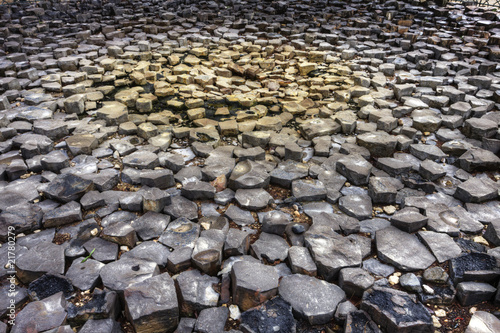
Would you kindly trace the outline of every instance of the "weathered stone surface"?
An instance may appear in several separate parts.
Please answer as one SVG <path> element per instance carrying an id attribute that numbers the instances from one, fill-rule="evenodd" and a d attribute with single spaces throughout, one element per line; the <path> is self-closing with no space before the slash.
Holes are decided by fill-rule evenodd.
<path id="1" fill-rule="evenodd" d="M 22 282 L 26 284 L 31 282 L 46 273 L 57 274 L 64 275 L 65 264 L 64 247 L 48 242 L 41 242 L 33 247 L 16 259 L 16 264 L 17 276 Z"/>
<path id="2" fill-rule="evenodd" d="M 176 291 L 173 279 L 166 273 L 155 276 L 130 286 L 124 290 L 125 307 L 127 315 L 133 326 L 136 331 L 147 331 L 151 332 L 168 331 L 172 331 L 177 327 L 179 314 Z"/>
<path id="3" fill-rule="evenodd" d="M 26 332 L 33 329 L 36 331 L 46 331 L 60 326 L 64 324 L 67 316 L 65 309 L 66 305 L 66 301 L 62 292 L 60 292 L 42 300 L 30 303 L 19 312 L 16 317 L 16 325 L 12 328 L 11 332 L 17 333 Z"/>
<path id="4" fill-rule="evenodd" d="M 251 309 L 242 313 L 240 328 L 248 332 L 263 332 L 280 331 L 293 333 L 296 332 L 296 322 L 293 316 L 291 305 L 279 296 L 265 302 L 260 306 L 254 309 Z"/>
<path id="5" fill-rule="evenodd" d="M 158 266 L 155 262 L 132 258 L 125 258 L 110 263 L 106 265 L 101 269 L 100 274 L 104 286 L 120 293 L 133 284 L 141 282 L 149 278 L 159 274 Z"/>
<path id="6" fill-rule="evenodd" d="M 198 313 L 204 309 L 217 306 L 219 295 L 213 287 L 219 283 L 219 279 L 211 276 L 202 274 L 197 270 L 190 270 L 180 273 L 176 280 L 176 284 L 179 290 L 179 303 L 181 307 L 180 309 L 183 314 L 187 315 L 191 315 L 195 313 Z"/>
<path id="7" fill-rule="evenodd" d="M 240 206 L 249 210 L 259 210 L 265 208 L 273 199 L 269 193 L 264 190 L 259 188 L 260 189 L 240 189 L 236 191 L 235 196 L 236 201 L 240 204 Z"/>
<path id="8" fill-rule="evenodd" d="M 500 328 L 500 320 L 492 314 L 488 312 L 482 311 L 475 312 L 470 321 L 465 332 L 466 333 L 492 333 L 498 331 Z"/>
<path id="9" fill-rule="evenodd" d="M 44 191 L 44 195 L 51 199 L 58 200 L 65 203 L 76 200 L 80 199 L 85 193 L 93 189 L 93 182 L 69 173 L 60 175 L 53 179 L 48 185 Z"/>
<path id="10" fill-rule="evenodd" d="M 393 332 L 411 332 L 415 331 L 430 332 L 434 332 L 434 326 L 430 314 L 422 304 L 416 301 L 415 297 L 404 292 L 384 287 L 375 287 L 363 294 L 363 299 L 361 305 L 361 309 L 365 311 L 372 317 L 374 321 L 384 329 Z"/>
<path id="11" fill-rule="evenodd" d="M 336 309 L 339 303 L 345 300 L 346 294 L 337 286 L 313 277 L 297 274 L 282 277 L 279 288 L 279 295 L 286 301 L 291 304 L 294 312 L 300 317 L 308 321 L 311 325 L 324 324 L 332 320 Z"/>
<path id="12" fill-rule="evenodd" d="M 238 305 L 241 309 L 245 311 L 264 302 L 277 294 L 278 288 L 278 281 L 279 277 L 276 271 L 271 266 L 267 266 L 260 263 L 245 261 L 239 261 L 232 266 L 231 275 L 233 298 L 233 302 Z"/>
<path id="13" fill-rule="evenodd" d="M 431 265 L 435 260 L 434 256 L 429 252 L 423 244 L 418 241 L 417 237 L 400 230 L 393 227 L 390 227 L 377 231 L 375 239 L 379 258 L 403 271 L 410 271 L 424 269 Z"/>

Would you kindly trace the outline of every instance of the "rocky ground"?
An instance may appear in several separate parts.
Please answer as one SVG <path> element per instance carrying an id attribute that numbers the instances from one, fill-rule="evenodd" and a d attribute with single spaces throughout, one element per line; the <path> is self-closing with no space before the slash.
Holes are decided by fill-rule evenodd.
<path id="1" fill-rule="evenodd" d="M 0 250 L 0 332 L 245 332 L 499 332 L 500 222 L 500 111 L 500 14 L 487 9 L 455 5 L 445 8 L 409 1 L 154 1 L 17 3 L 0 7 Z"/>

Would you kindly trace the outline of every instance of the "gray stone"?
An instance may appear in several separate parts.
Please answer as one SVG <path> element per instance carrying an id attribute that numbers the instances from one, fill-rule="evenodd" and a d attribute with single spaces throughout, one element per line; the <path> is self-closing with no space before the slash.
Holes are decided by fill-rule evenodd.
<path id="1" fill-rule="evenodd" d="M 176 249 L 184 247 L 194 248 L 195 242 L 199 235 L 200 231 L 200 225 L 192 222 L 184 218 L 180 218 L 170 222 L 167 228 L 162 234 L 158 240 L 158 241 L 167 246 L 171 248 Z"/>
<path id="2" fill-rule="evenodd" d="M 329 322 L 333 319 L 336 309 L 339 303 L 345 300 L 346 295 L 344 291 L 337 286 L 310 276 L 298 274 L 293 274 L 282 278 L 279 288 L 279 295 L 286 301 L 291 304 L 294 312 L 300 317 L 308 321 L 312 325 L 316 325 L 325 324 Z"/>
<path id="3" fill-rule="evenodd" d="M 361 310 L 362 311 L 352 311 L 347 315 L 344 327 L 344 332 L 361 333 L 380 333 L 382 332 L 377 325 L 366 312 Z"/>
<path id="4" fill-rule="evenodd" d="M 58 176 L 53 180 L 49 183 L 43 192 L 48 198 L 60 201 L 65 203 L 77 200 L 81 198 L 88 191 L 92 190 L 93 186 L 92 181 L 83 178 L 69 173 L 67 174 L 63 174 Z"/>
<path id="5" fill-rule="evenodd" d="M 416 236 L 412 235 L 393 227 L 388 227 L 388 228 L 380 230 L 376 232 L 376 240 L 377 252 L 380 259 L 394 266 L 403 271 L 421 270 L 430 266 L 435 260 L 434 256 L 428 251 L 424 245 L 419 242 Z"/>
<path id="6" fill-rule="evenodd" d="M 16 264 L 17 276 L 21 282 L 27 284 L 47 273 L 64 275 L 65 264 L 64 247 L 48 242 L 41 242 L 32 248 L 31 248 L 16 259 Z"/>
<path id="7" fill-rule="evenodd" d="M 416 293 L 420 293 L 423 291 L 420 280 L 419 279 L 414 273 L 405 273 L 407 274 L 403 274 L 399 279 L 399 282 L 401 286 L 405 289 L 410 292 Z"/>
<path id="8" fill-rule="evenodd" d="M 500 320 L 494 315 L 488 312 L 482 311 L 476 311 L 473 315 L 464 333 L 494 333 L 500 330 Z"/>
<path id="9" fill-rule="evenodd" d="M 250 247 L 252 254 L 259 259 L 263 260 L 264 259 L 271 264 L 277 261 L 283 261 L 287 258 L 288 254 L 288 249 L 289 247 L 286 241 L 281 237 L 277 235 L 262 232 L 260 235 L 258 240 L 253 243 Z"/>
<path id="10" fill-rule="evenodd" d="M 67 314 L 65 310 L 66 305 L 66 301 L 62 292 L 57 293 L 40 301 L 33 302 L 26 305 L 16 316 L 15 324 L 12 328 L 10 332 L 15 333 L 27 332 L 32 329 L 38 332 L 50 330 L 64 324 L 66 320 Z"/>
<path id="11" fill-rule="evenodd" d="M 268 204 L 272 202 L 273 199 L 270 194 L 263 189 L 240 189 L 236 191 L 235 196 L 236 201 L 238 202 L 240 206 L 249 210 L 259 210 L 265 208 Z"/>
<path id="12" fill-rule="evenodd" d="M 155 168 L 160 166 L 158 157 L 155 153 L 147 151 L 138 151 L 130 154 L 123 158 L 123 165 L 127 167 L 135 168 L 140 169 L 149 169 L 151 170 Z"/>
<path id="13" fill-rule="evenodd" d="M 214 286 L 220 282 L 218 278 L 202 274 L 197 270 L 191 270 L 180 273 L 176 279 L 176 283 L 178 290 L 180 309 L 183 315 L 193 315 L 200 312 L 205 309 L 217 306 L 219 298 L 219 294 L 214 290 Z"/>
<path id="14" fill-rule="evenodd" d="M 472 177 L 458 186 L 455 192 L 454 196 L 464 202 L 480 203 L 489 200 L 496 199 L 498 195 L 499 186 L 495 182 L 488 178 L 480 178 Z"/>
<path id="15" fill-rule="evenodd" d="M 326 196 L 326 189 L 324 185 L 321 181 L 312 179 L 313 180 L 301 179 L 292 182 L 292 193 L 295 198 L 299 201 L 318 201 L 324 199 Z"/>
<path id="16" fill-rule="evenodd" d="M 81 257 L 75 259 L 72 264 L 68 269 L 66 273 L 66 277 L 69 278 L 74 286 L 81 290 L 89 290 L 95 288 L 97 284 L 100 279 L 100 270 L 106 265 L 90 258 L 82 262 L 85 258 Z"/>
<path id="17" fill-rule="evenodd" d="M 278 290 L 278 281 L 279 277 L 277 272 L 273 267 L 264 265 L 258 262 L 242 261 L 237 261 L 232 267 L 231 274 L 233 302 L 241 309 L 245 311 L 260 304 L 276 295 Z"/>
<path id="18" fill-rule="evenodd" d="M 363 295 L 361 306 L 361 310 L 366 311 L 381 328 L 387 331 L 394 332 L 413 332 L 417 331 L 426 332 L 434 332 L 434 327 L 431 317 L 427 309 L 411 295 L 405 292 L 383 287 L 374 287 Z"/>
<path id="19" fill-rule="evenodd" d="M 462 252 L 460 248 L 453 240 L 450 236 L 446 234 L 429 231 L 419 231 L 418 236 L 422 241 L 432 252 L 440 264 L 447 260 L 455 258 L 461 255 Z"/>
<path id="20" fill-rule="evenodd" d="M 427 217 L 419 213 L 419 211 L 417 208 L 409 207 L 405 207 L 405 208 L 396 212 L 391 218 L 391 224 L 399 229 L 404 231 L 408 233 L 412 233 L 427 225 L 427 221 L 428 221 Z"/>
<path id="21" fill-rule="evenodd" d="M 278 210 L 272 210 L 274 211 L 267 212 L 262 219 L 262 231 L 268 233 L 279 235 L 283 235 L 287 226 L 287 225 L 291 223 L 293 219 L 291 215 L 282 211 Z"/>
<path id="22" fill-rule="evenodd" d="M 228 180 L 228 186 L 235 191 L 239 189 L 244 189 L 263 188 L 269 185 L 270 176 L 267 172 L 266 168 L 262 165 L 251 160 L 245 160 L 237 164 L 232 171 L 231 175 Z"/>
<path id="23" fill-rule="evenodd" d="M 371 287 L 376 280 L 369 274 L 369 272 L 361 268 L 344 268 L 340 271 L 339 278 L 339 285 L 349 297 L 355 296 L 362 297 L 364 291 Z"/>
<path id="24" fill-rule="evenodd" d="M 202 200 L 213 199 L 215 195 L 216 189 L 210 183 L 206 182 L 198 181 L 193 181 L 195 182 L 190 182 L 184 185 L 181 190 L 182 195 L 188 199 L 193 200 Z"/>
<path id="25" fill-rule="evenodd" d="M 124 258 L 105 265 L 101 270 L 100 274 L 104 286 L 121 294 L 131 285 L 142 282 L 149 278 L 159 274 L 158 266 L 155 262 L 133 258 Z"/>
<path id="26" fill-rule="evenodd" d="M 462 306 L 468 306 L 477 304 L 486 301 L 488 301 L 492 298 L 496 291 L 496 288 L 487 283 L 476 282 L 472 282 L 464 282 L 458 283 L 457 288 L 457 296 L 458 300 Z"/>
<path id="27" fill-rule="evenodd" d="M 362 220 L 366 219 L 371 218 L 372 214 L 372 202 L 370 197 L 366 195 L 349 195 L 340 198 L 338 203 L 340 210 L 350 216 L 357 218 L 358 220 Z"/>
<path id="28" fill-rule="evenodd" d="M 131 225 L 134 229 L 139 237 L 143 240 L 148 240 L 159 237 L 168 225 L 170 221 L 170 217 L 166 215 L 150 211 L 149 211 L 137 219 L 132 222 Z"/>
<path id="29" fill-rule="evenodd" d="M 392 156 L 394 152 L 396 147 L 397 141 L 396 137 L 390 135 L 385 132 L 381 131 L 375 131 L 377 132 L 365 133 L 357 136 L 357 144 L 368 149 L 372 156 L 379 157 L 387 157 Z"/>
<path id="30" fill-rule="evenodd" d="M 484 234 L 484 238 L 491 244 L 495 246 L 500 246 L 500 219 L 496 219 L 498 220 L 490 221 L 492 222 L 488 225 Z"/>
<path id="31" fill-rule="evenodd" d="M 251 309 L 242 313 L 240 328 L 245 332 L 253 333 L 262 332 L 285 332 L 296 333 L 296 322 L 293 316 L 291 305 L 279 296 L 265 302 L 260 306 L 254 309 Z"/>
<path id="32" fill-rule="evenodd" d="M 151 260 L 157 263 L 160 267 L 164 267 L 167 265 L 168 259 L 171 253 L 168 248 L 157 242 L 153 241 L 148 241 L 140 244 L 136 246 L 131 250 L 123 253 L 119 258 L 135 258 L 147 260 Z"/>
<path id="33" fill-rule="evenodd" d="M 200 333 L 223 332 L 227 319 L 229 315 L 229 309 L 226 307 L 219 307 L 217 308 L 211 308 L 202 310 L 198 316 L 195 326 L 195 331 Z"/>
<path id="34" fill-rule="evenodd" d="M 349 156 L 342 157 L 337 160 L 336 167 L 336 171 L 347 178 L 348 181 L 355 185 L 364 185 L 368 184 L 369 178 L 373 166 L 360 155 L 347 155 Z"/>
<path id="35" fill-rule="evenodd" d="M 147 331 L 152 332 L 167 331 L 173 331 L 177 326 L 179 319 L 179 311 L 174 282 L 172 278 L 167 273 L 163 273 L 140 282 L 126 288 L 124 292 L 125 306 L 127 316 L 136 331 Z"/>
<path id="36" fill-rule="evenodd" d="M 67 203 L 44 214 L 43 223 L 44 227 L 47 228 L 57 227 L 82 220 L 82 213 L 80 204 L 74 201 L 70 201 L 72 202 Z"/>

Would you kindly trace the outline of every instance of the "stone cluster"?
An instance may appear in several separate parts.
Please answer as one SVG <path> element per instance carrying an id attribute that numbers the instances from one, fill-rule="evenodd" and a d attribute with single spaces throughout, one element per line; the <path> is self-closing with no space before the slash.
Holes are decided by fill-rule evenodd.
<path id="1" fill-rule="evenodd" d="M 0 319 L 8 319 L 9 270 L 17 270 L 16 325 L 10 328 L 0 321 L 0 332 L 175 332 L 231 333 L 340 331 L 347 332 L 429 332 L 462 328 L 470 333 L 500 332 L 499 312 L 489 311 L 500 304 L 500 67 L 500 15 L 490 9 L 458 5 L 443 7 L 417 1 L 269 1 L 249 0 L 201 1 L 187 0 L 105 1 L 17 2 L 0 5 Z M 8 235 L 13 226 L 17 237 L 15 267 L 9 267 Z M 461 308 L 462 323 L 448 308 Z"/>

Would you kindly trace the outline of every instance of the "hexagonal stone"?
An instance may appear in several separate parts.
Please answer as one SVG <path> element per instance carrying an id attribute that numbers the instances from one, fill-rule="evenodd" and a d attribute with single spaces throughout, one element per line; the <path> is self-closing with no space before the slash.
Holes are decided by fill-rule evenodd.
<path id="1" fill-rule="evenodd" d="M 171 187 L 175 185 L 174 175 L 172 171 L 167 169 L 163 169 L 159 170 L 147 170 L 141 171 L 140 176 L 140 181 L 142 185 L 144 185 L 161 189 L 166 189 Z"/>
<path id="2" fill-rule="evenodd" d="M 458 159 L 459 166 L 463 169 L 468 172 L 472 172 L 476 170 L 498 170 L 500 163 L 500 158 L 490 151 L 481 148 L 473 147 L 462 154 Z"/>
<path id="3" fill-rule="evenodd" d="M 345 267 L 355 267 L 361 264 L 363 255 L 360 244 L 351 238 L 341 236 L 332 230 L 331 226 L 323 225 L 310 228 L 305 234 L 305 246 L 309 249 L 317 267 L 318 275 L 322 277 L 326 280 L 333 280 L 341 269 Z"/>
<path id="4" fill-rule="evenodd" d="M 98 119 L 104 119 L 107 126 L 116 126 L 120 124 L 128 121 L 128 115 L 127 106 L 121 103 L 117 102 L 110 102 L 101 108 L 97 110 L 96 115 Z"/>
<path id="5" fill-rule="evenodd" d="M 127 316 L 136 331 L 147 331 L 151 332 L 170 331 L 174 330 L 177 326 L 179 319 L 179 311 L 174 282 L 167 272 L 163 274 L 152 277 L 142 282 L 137 283 L 124 290 L 125 307 Z"/>
<path id="6" fill-rule="evenodd" d="M 262 219 L 262 231 L 268 233 L 279 235 L 283 235 L 287 226 L 293 219 L 291 215 L 280 210 L 274 210 L 266 213 L 265 214 Z"/>
<path id="7" fill-rule="evenodd" d="M 288 254 L 288 249 L 289 247 L 286 241 L 281 237 L 277 235 L 262 232 L 260 235 L 258 240 L 254 242 L 251 246 L 251 250 L 254 256 L 262 260 L 263 259 L 270 263 L 273 263 L 277 261 L 283 261 L 287 258 Z"/>
<path id="8" fill-rule="evenodd" d="M 368 193 L 372 199 L 373 203 L 386 204 L 391 204 L 396 203 L 397 194 L 399 190 L 403 190 L 404 186 L 399 179 L 395 178 L 387 177 L 370 177 L 369 184 L 369 188 Z"/>
<path id="9" fill-rule="evenodd" d="M 200 333 L 223 332 L 227 319 L 229 315 L 229 309 L 226 307 L 219 307 L 217 308 L 211 308 L 202 310 L 199 315 L 196 322 L 195 327 L 195 331 Z"/>
<path id="10" fill-rule="evenodd" d="M 368 184 L 369 178 L 373 166 L 360 155 L 354 155 L 347 155 L 342 157 L 337 160 L 336 167 L 336 171 L 346 177 L 348 181 L 355 185 L 364 185 Z"/>
<path id="11" fill-rule="evenodd" d="M 405 207 L 405 208 L 396 212 L 391 218 L 391 224 L 399 229 L 409 233 L 412 233 L 427 225 L 428 218 L 424 215 L 420 214 L 418 209 L 413 207 Z"/>
<path id="12" fill-rule="evenodd" d="M 75 134 L 65 140 L 68 148 L 73 156 L 76 156 L 80 154 L 91 155 L 93 149 L 97 148 L 98 144 L 98 140 L 94 135 L 90 134 Z"/>
<path id="13" fill-rule="evenodd" d="M 358 220 L 362 220 L 367 219 L 372 217 L 372 202 L 370 197 L 366 195 L 348 195 L 340 198 L 338 204 L 341 211 L 350 216 L 357 218 Z"/>
<path id="14" fill-rule="evenodd" d="M 200 225 L 192 222 L 184 218 L 180 218 L 173 221 L 168 225 L 167 229 L 163 232 L 158 241 L 167 246 L 171 248 L 176 249 L 184 247 L 194 248 L 197 237 L 198 238 L 200 231 Z"/>
<path id="15" fill-rule="evenodd" d="M 172 196 L 170 205 L 165 206 L 163 212 L 169 215 L 174 219 L 182 217 L 186 218 L 190 220 L 197 220 L 198 216 L 198 207 L 196 203 L 182 196 Z"/>
<path id="16" fill-rule="evenodd" d="M 168 225 L 170 221 L 170 216 L 150 211 L 149 211 L 137 219 L 132 222 L 131 225 L 136 231 L 138 236 L 143 240 L 148 240 L 159 237 Z"/>
<path id="17" fill-rule="evenodd" d="M 43 222 L 44 228 L 58 227 L 67 224 L 82 220 L 82 213 L 80 204 L 72 200 L 71 202 L 56 208 L 44 214 Z"/>
<path id="18" fill-rule="evenodd" d="M 9 232 L 9 227 L 14 227 L 16 233 L 21 233 L 35 230 L 40 228 L 43 216 L 43 210 L 38 206 L 27 202 L 4 209 L 0 215 L 0 241 L 4 242 L 7 241 Z M 4 202 L 5 204 L 8 199 L 6 198 Z M 0 197 L 0 201 L 4 200 Z"/>
<path id="19" fill-rule="evenodd" d="M 123 165 L 128 167 L 140 169 L 153 169 L 160 166 L 159 159 L 155 153 L 147 151 L 137 151 L 123 158 Z"/>
<path id="20" fill-rule="evenodd" d="M 332 320 L 337 307 L 340 302 L 344 301 L 346 296 L 344 291 L 334 284 L 329 283 L 310 276 L 294 274 L 282 278 L 279 288 L 279 295 L 286 301 L 291 304 L 294 311 L 302 318 L 306 320 L 312 325 L 326 324 Z"/>
<path id="21" fill-rule="evenodd" d="M 193 200 L 206 200 L 213 199 L 215 195 L 216 190 L 214 186 L 207 182 L 199 181 L 192 181 L 184 185 L 181 190 L 181 194 L 188 199 Z"/>
<path id="22" fill-rule="evenodd" d="M 64 247 L 48 242 L 41 242 L 24 253 L 16 260 L 17 277 L 24 283 L 27 284 L 46 273 L 57 274 L 64 275 L 65 262 Z"/>
<path id="23" fill-rule="evenodd" d="M 364 293 L 360 309 L 366 311 L 381 328 L 389 332 L 434 332 L 434 327 L 433 322 L 429 313 L 425 306 L 416 300 L 415 296 L 402 291 L 384 287 L 375 287 Z"/>
<path id="24" fill-rule="evenodd" d="M 437 260 L 441 263 L 447 260 L 455 258 L 461 255 L 462 251 L 460 247 L 453 240 L 449 235 L 435 232 L 431 231 L 421 231 L 417 234 L 422 240 L 422 242 L 430 248 Z"/>
<path id="25" fill-rule="evenodd" d="M 100 272 L 102 268 L 106 265 L 98 261 L 91 259 L 87 259 L 83 263 L 84 257 L 74 259 L 72 264 L 69 268 L 66 274 L 66 277 L 69 278 L 74 286 L 81 290 L 89 290 L 95 288 L 100 278 Z"/>
<path id="26" fill-rule="evenodd" d="M 241 328 L 249 332 L 296 332 L 296 322 L 293 316 L 291 305 L 279 296 L 265 302 L 260 306 L 254 309 L 251 309 L 242 313 L 240 328 Z"/>
<path id="27" fill-rule="evenodd" d="M 269 185 L 270 177 L 266 169 L 263 165 L 253 161 L 249 160 L 244 160 L 243 162 L 239 162 L 234 168 L 228 181 L 228 185 L 232 190 L 245 189 L 262 188 Z"/>
<path id="28" fill-rule="evenodd" d="M 118 244 L 107 241 L 99 237 L 97 237 L 90 240 L 83 244 L 84 248 L 90 254 L 92 251 L 92 258 L 96 260 L 101 262 L 106 263 L 116 260 L 118 256 L 118 248 L 119 248 Z"/>
<path id="29" fill-rule="evenodd" d="M 279 278 L 278 274 L 274 268 L 257 262 L 243 261 L 237 261 L 232 267 L 231 274 L 233 293 L 233 302 L 239 306 L 239 308 L 245 311 L 260 304 L 276 295 L 278 288 L 278 282 Z"/>
<path id="30" fill-rule="evenodd" d="M 493 296 L 496 292 L 496 288 L 487 283 L 475 282 L 469 281 L 467 282 L 462 282 L 457 285 L 457 296 L 459 303 L 463 306 L 468 306 L 477 304 L 485 301 L 489 301 Z"/>
<path id="31" fill-rule="evenodd" d="M 322 181 L 311 179 L 300 179 L 292 182 L 292 193 L 295 198 L 299 201 L 316 201 L 323 200 L 326 196 L 326 190 L 325 186 Z"/>
<path id="32" fill-rule="evenodd" d="M 306 121 L 300 125 L 300 129 L 302 134 L 307 140 L 311 140 L 316 137 L 323 136 L 331 135 L 340 132 L 342 126 L 334 120 L 330 118 L 315 118 Z"/>
<path id="33" fill-rule="evenodd" d="M 138 239 L 135 231 L 131 224 L 126 222 L 117 222 L 107 226 L 102 230 L 101 237 L 106 240 L 116 243 L 120 245 L 126 246 L 130 248 L 134 247 Z"/>
<path id="34" fill-rule="evenodd" d="M 18 333 L 27 332 L 33 329 L 34 331 L 38 332 L 47 331 L 56 328 L 65 323 L 67 315 L 66 310 L 65 312 L 66 302 L 63 292 L 58 293 L 39 301 L 28 303 L 16 316 L 15 324 L 10 331 L 13 333 Z"/>
<path id="35" fill-rule="evenodd" d="M 361 268 L 345 268 L 340 271 L 339 278 L 339 286 L 345 291 L 346 295 L 350 296 L 355 295 L 355 296 L 362 297 L 364 291 L 371 287 L 376 280 L 371 276 L 369 272 Z"/>
<path id="36" fill-rule="evenodd" d="M 455 192 L 454 196 L 464 202 L 480 203 L 489 200 L 496 199 L 498 196 L 499 186 L 495 182 L 488 178 L 481 178 L 471 177 L 466 181 L 460 184 L 457 188 Z"/>
<path id="37" fill-rule="evenodd" d="M 380 157 L 387 157 L 392 156 L 396 148 L 397 140 L 395 136 L 390 135 L 385 132 L 381 131 L 377 131 L 375 132 L 365 133 L 357 136 L 357 144 L 368 149 L 373 156 Z"/>
<path id="38" fill-rule="evenodd" d="M 77 200 L 81 198 L 85 193 L 93 189 L 93 182 L 91 181 L 70 173 L 59 175 L 50 182 L 47 186 L 43 192 L 48 198 L 60 201 L 64 203 Z"/>
<path id="39" fill-rule="evenodd" d="M 259 210 L 264 208 L 273 201 L 272 197 L 268 192 L 263 189 L 259 188 L 260 189 L 241 189 L 237 190 L 235 194 L 235 198 L 239 205 L 244 208 L 250 210 Z"/>
<path id="40" fill-rule="evenodd" d="M 409 234 L 394 227 L 389 227 L 376 232 L 376 240 L 377 252 L 380 259 L 396 267 L 401 270 L 406 271 L 420 270 L 428 267 L 435 261 L 435 257 L 430 253 L 424 245 L 419 242 L 416 236 Z"/>
<path id="41" fill-rule="evenodd" d="M 122 294 L 125 289 L 132 285 L 143 281 L 159 274 L 159 270 L 158 266 L 155 262 L 133 258 L 125 258 L 112 262 L 104 266 L 101 270 L 100 275 L 104 286 L 121 294 Z"/>
<path id="42" fill-rule="evenodd" d="M 291 160 L 286 161 L 282 162 L 270 173 L 271 178 L 271 182 L 278 185 L 286 188 L 290 187 L 293 181 L 307 176 L 308 174 L 309 166 L 306 164 Z"/>
<path id="43" fill-rule="evenodd" d="M 190 270 L 180 273 L 176 279 L 176 283 L 179 291 L 179 302 L 181 309 L 183 315 L 191 315 L 198 313 L 204 309 L 217 306 L 219 295 L 213 288 L 219 283 L 219 278 L 201 274 L 198 270 Z"/>

